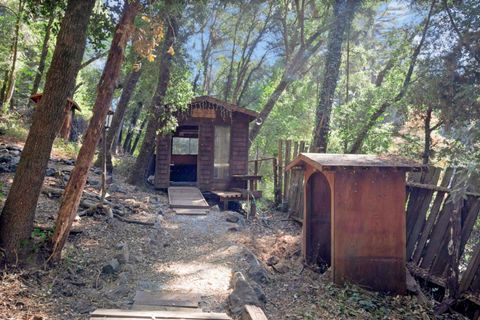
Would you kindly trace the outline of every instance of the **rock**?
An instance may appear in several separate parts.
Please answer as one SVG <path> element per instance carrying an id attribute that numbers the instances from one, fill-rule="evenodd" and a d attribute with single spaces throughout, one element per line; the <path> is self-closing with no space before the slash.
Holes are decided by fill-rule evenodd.
<path id="1" fill-rule="evenodd" d="M 13 158 L 14 157 L 9 154 L 5 154 L 0 156 L 0 163 L 4 163 L 8 164 L 11 163 L 11 162 Z"/>
<path id="2" fill-rule="evenodd" d="M 154 181 L 155 177 L 156 176 L 152 175 L 147 178 L 147 182 L 152 185 L 154 185 Z"/>
<path id="3" fill-rule="evenodd" d="M 10 153 L 11 155 L 16 156 L 20 156 L 21 152 L 18 150 L 11 150 Z"/>
<path id="4" fill-rule="evenodd" d="M 259 301 L 265 304 L 267 301 L 267 300 L 266 296 L 261 286 L 256 283 L 250 283 L 250 284 L 254 290 L 256 294 Z"/>
<path id="5" fill-rule="evenodd" d="M 287 272 L 288 272 L 289 268 L 286 264 L 285 261 L 281 261 L 276 264 L 277 265 L 272 266 L 275 271 L 279 273 L 283 274 Z"/>
<path id="6" fill-rule="evenodd" d="M 226 221 L 232 223 L 239 223 L 237 222 L 241 219 L 239 217 L 232 214 L 231 214 L 227 216 Z"/>
<path id="7" fill-rule="evenodd" d="M 231 232 L 237 232 L 240 230 L 236 227 L 231 227 L 226 231 Z"/>
<path id="8" fill-rule="evenodd" d="M 87 183 L 92 186 L 98 186 L 100 185 L 100 181 L 96 180 L 88 180 Z"/>
<path id="9" fill-rule="evenodd" d="M 260 265 L 251 265 L 249 269 L 248 270 L 248 274 L 251 279 L 256 282 L 265 284 L 269 282 L 269 276 L 267 271 Z"/>
<path id="10" fill-rule="evenodd" d="M 130 275 L 131 274 L 127 271 L 128 272 L 121 272 L 118 277 L 118 282 L 119 280 L 120 285 L 127 285 L 129 281 Z"/>
<path id="11" fill-rule="evenodd" d="M 56 172 L 57 171 L 53 168 L 49 168 L 51 167 L 47 168 L 46 173 L 46 175 L 47 177 L 51 177 L 55 176 Z"/>
<path id="12" fill-rule="evenodd" d="M 251 305 L 261 306 L 261 302 L 259 300 L 255 291 L 252 287 L 246 280 L 244 276 L 240 272 L 236 272 L 233 277 L 233 290 L 228 299 L 231 312 L 238 316 L 243 312 L 244 306 L 248 304 Z"/>
<path id="13" fill-rule="evenodd" d="M 102 273 L 107 274 L 113 274 L 117 271 L 119 270 L 120 265 L 119 261 L 115 258 L 111 260 L 110 261 L 108 264 L 104 265 L 102 269 Z"/>
<path id="14" fill-rule="evenodd" d="M 124 246 L 121 250 L 121 252 L 114 257 L 118 260 L 118 262 L 121 264 L 125 264 L 129 262 L 129 253 L 128 246 Z"/>
<path id="15" fill-rule="evenodd" d="M 94 307 L 92 306 L 90 302 L 82 300 L 77 300 L 77 299 L 72 303 L 71 307 L 74 311 L 80 314 L 87 314 L 93 311 Z"/>
<path id="16" fill-rule="evenodd" d="M 120 250 L 124 248 L 126 244 L 124 243 L 120 243 L 122 242 L 115 244 L 115 248 L 116 250 Z"/>
<path id="17" fill-rule="evenodd" d="M 123 192 L 123 191 L 118 184 L 112 184 L 108 186 L 108 191 L 111 192 Z"/>
<path id="18" fill-rule="evenodd" d="M 274 255 L 270 257 L 269 257 L 266 262 L 267 265 L 269 266 L 273 266 L 279 263 L 280 259 L 276 256 Z"/>

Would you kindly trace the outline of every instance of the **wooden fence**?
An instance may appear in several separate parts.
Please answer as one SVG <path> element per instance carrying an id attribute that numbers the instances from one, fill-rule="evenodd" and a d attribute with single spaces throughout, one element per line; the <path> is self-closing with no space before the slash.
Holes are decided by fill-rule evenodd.
<path id="1" fill-rule="evenodd" d="M 303 214 L 303 170 L 297 170 L 285 171 L 285 167 L 300 153 L 304 152 L 308 152 L 308 146 L 306 141 L 278 140 L 278 149 L 276 162 L 278 163 L 276 171 L 277 183 L 274 182 L 275 203 L 281 210 L 290 212 L 290 216 L 295 219 L 301 221 Z"/>
<path id="2" fill-rule="evenodd" d="M 460 207 L 455 208 L 452 198 L 453 189 L 459 182 L 466 179 L 466 171 L 450 168 L 444 169 L 432 167 L 426 172 L 411 173 L 408 175 L 406 213 L 406 250 L 409 271 L 416 277 L 423 279 L 428 283 L 444 288 L 447 288 L 447 269 L 452 260 L 449 254 L 449 244 L 451 247 L 451 219 L 454 209 L 460 209 L 460 230 L 456 238 L 459 243 L 459 256 L 462 263 L 459 281 L 456 285 L 461 296 L 476 305 L 478 316 L 480 308 L 480 231 L 474 228 L 479 228 L 480 196 L 480 175 L 472 175 L 467 183 L 468 187 L 465 197 L 461 202 Z M 302 222 L 303 214 L 303 170 L 291 171 L 291 176 L 283 177 L 287 182 L 287 196 L 282 199 L 287 203 L 291 218 Z M 470 248 L 466 251 L 467 243 Z"/>
<path id="3" fill-rule="evenodd" d="M 467 174 L 465 170 L 458 170 L 451 168 L 443 169 L 431 167 L 427 172 L 410 174 L 408 181 L 408 195 L 406 219 L 407 233 L 407 253 L 408 267 L 413 275 L 443 288 L 447 288 L 447 268 L 451 264 L 452 240 L 452 235 L 459 244 L 458 253 L 463 264 L 458 283 L 453 284 L 458 287 L 459 294 L 477 305 L 477 313 L 480 306 L 480 231 L 474 228 L 479 225 L 480 199 L 480 178 L 477 174 L 471 175 L 467 182 L 468 188 L 464 198 L 459 201 L 459 205 L 455 206 L 453 199 L 453 190 L 458 183 L 466 180 Z M 460 220 L 458 232 L 455 233 L 452 224 L 455 209 Z M 465 251 L 467 243 L 471 247 L 469 252 Z"/>

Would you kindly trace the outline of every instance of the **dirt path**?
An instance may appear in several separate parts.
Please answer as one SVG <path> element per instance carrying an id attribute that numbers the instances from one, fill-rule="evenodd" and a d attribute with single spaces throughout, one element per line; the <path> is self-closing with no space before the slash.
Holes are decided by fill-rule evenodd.
<path id="1" fill-rule="evenodd" d="M 233 272 L 240 271 L 247 275 L 252 252 L 258 258 L 268 277 L 268 283 L 260 283 L 256 288 L 264 293 L 267 302 L 263 307 L 269 319 L 434 319 L 431 310 L 418 305 L 413 297 L 390 297 L 366 291 L 354 286 L 340 288 L 331 284 L 328 273 L 321 275 L 303 267 L 300 254 L 300 228 L 298 224 L 288 220 L 288 214 L 259 210 L 262 217 L 252 222 L 245 222 L 242 216 L 236 213 L 213 210 L 206 216 L 177 216 L 168 207 L 165 194 L 150 190 L 141 190 L 125 183 L 122 177 L 115 175 L 109 199 L 114 207 L 114 212 L 128 219 L 153 223 L 153 226 L 126 223 L 97 212 L 82 217 L 75 222 L 60 264 L 52 268 L 44 267 L 42 257 L 21 268 L 10 268 L 0 271 L 0 319 L 87 319 L 90 312 L 97 308 L 131 308 L 136 289 L 175 290 L 200 294 L 202 298 L 201 306 L 204 311 L 224 312 L 228 310 L 228 296 L 231 291 L 230 282 Z M 59 203 L 58 197 L 42 194 L 37 207 L 35 224 L 43 228 L 53 227 Z M 72 162 L 57 162 L 49 164 L 54 173 L 46 179 L 45 184 L 59 186 L 66 181 Z M 91 195 L 99 192 L 100 174 L 91 171 L 86 189 Z M 34 234 L 34 252 L 40 252 L 49 234 L 36 230 Z M 0 175 L 2 192 L 6 195 L 14 174 L 6 172 Z M 113 258 L 121 261 L 120 267 L 113 272 L 105 272 L 105 267 Z M 239 217 L 239 223 L 227 223 L 227 217 Z M 267 266 L 267 261 L 273 258 L 279 261 L 274 267 Z"/>

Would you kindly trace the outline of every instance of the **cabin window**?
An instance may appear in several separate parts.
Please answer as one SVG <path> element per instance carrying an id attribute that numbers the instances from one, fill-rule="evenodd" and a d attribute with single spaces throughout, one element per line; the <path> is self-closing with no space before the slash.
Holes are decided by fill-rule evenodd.
<path id="1" fill-rule="evenodd" d="M 173 137 L 172 142 L 172 154 L 175 155 L 197 155 L 198 153 L 198 138 Z"/>
<path id="2" fill-rule="evenodd" d="M 230 127 L 226 126 L 215 126 L 214 163 L 214 178 L 219 179 L 223 179 L 229 177 L 229 173 L 230 147 Z"/>

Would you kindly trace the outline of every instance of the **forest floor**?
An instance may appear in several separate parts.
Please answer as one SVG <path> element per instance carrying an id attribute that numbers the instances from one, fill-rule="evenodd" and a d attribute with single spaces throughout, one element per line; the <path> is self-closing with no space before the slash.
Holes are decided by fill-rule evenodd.
<path id="1" fill-rule="evenodd" d="M 201 308 L 205 311 L 229 312 L 228 296 L 231 292 L 231 277 L 236 270 L 247 275 L 252 254 L 258 259 L 268 278 L 266 282 L 257 284 L 258 292 L 264 292 L 265 303 L 262 307 L 269 319 L 433 319 L 433 313 L 418 304 L 413 296 L 392 297 L 370 292 L 354 286 L 341 288 L 331 284 L 328 271 L 322 275 L 303 266 L 300 254 L 300 226 L 284 213 L 275 211 L 261 212 L 258 219 L 247 221 L 237 212 L 213 210 L 206 216 L 177 216 L 168 208 L 166 194 L 156 191 L 136 188 L 125 183 L 123 177 L 114 175 L 108 199 L 114 208 L 115 216 L 121 219 L 149 222 L 153 225 L 132 224 L 82 207 L 79 211 L 82 216 L 75 221 L 61 263 L 53 267 L 46 267 L 40 258 L 21 268 L 9 267 L 0 271 L 0 319 L 87 319 L 89 313 L 97 308 L 130 308 L 136 290 L 174 290 L 199 294 L 201 298 Z M 53 227 L 59 203 L 58 194 L 43 192 L 38 203 L 35 221 L 37 228 L 33 235 L 39 252 L 44 240 L 48 238 L 48 228 Z M 54 150 L 45 184 L 53 190 L 60 189 L 64 185 L 73 164 L 71 160 L 62 159 L 62 152 Z M 86 190 L 91 196 L 99 193 L 100 175 L 93 169 L 90 173 Z M 0 137 L 0 155 L 10 149 L 19 151 L 22 146 L 21 142 Z M 12 171 L 0 174 L 3 194 L 7 195 L 13 176 Z M 113 258 L 121 262 L 119 269 L 110 272 L 105 268 Z M 276 259 L 274 267 L 267 266 Z"/>

